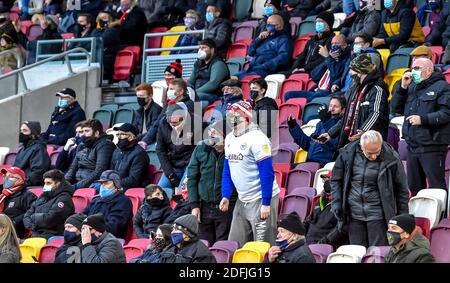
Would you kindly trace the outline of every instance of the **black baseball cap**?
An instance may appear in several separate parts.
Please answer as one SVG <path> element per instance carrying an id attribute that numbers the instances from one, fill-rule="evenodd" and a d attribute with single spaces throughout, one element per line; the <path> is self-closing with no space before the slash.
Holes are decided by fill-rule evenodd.
<path id="1" fill-rule="evenodd" d="M 76 94 L 74 90 L 70 88 L 66 88 L 56 93 L 56 96 L 64 97 L 68 97 L 70 96 L 74 98 L 76 98 Z"/>
<path id="2" fill-rule="evenodd" d="M 138 135 L 138 131 L 135 126 L 129 123 L 125 123 L 120 126 L 112 128 L 114 129 L 112 130 L 126 132 L 130 132 L 134 134 L 136 136 Z"/>

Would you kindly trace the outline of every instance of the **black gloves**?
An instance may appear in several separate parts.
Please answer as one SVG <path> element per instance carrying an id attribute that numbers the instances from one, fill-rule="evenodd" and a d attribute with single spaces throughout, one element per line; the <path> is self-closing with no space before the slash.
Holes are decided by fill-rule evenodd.
<path id="1" fill-rule="evenodd" d="M 174 173 L 173 173 L 169 175 L 169 180 L 171 183 L 173 187 L 178 187 L 181 181 L 181 179 Z"/>
<path id="2" fill-rule="evenodd" d="M 327 122 L 331 117 L 331 113 L 326 106 L 321 106 L 318 110 L 318 114 L 321 121 L 323 123 Z"/>
<path id="3" fill-rule="evenodd" d="M 291 129 L 298 125 L 296 119 L 294 117 L 290 116 L 287 121 L 289 128 Z"/>

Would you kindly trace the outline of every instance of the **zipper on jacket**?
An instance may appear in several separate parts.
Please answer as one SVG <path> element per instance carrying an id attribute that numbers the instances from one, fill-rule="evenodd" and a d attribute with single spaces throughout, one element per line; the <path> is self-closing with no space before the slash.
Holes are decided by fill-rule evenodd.
<path id="1" fill-rule="evenodd" d="M 366 220 L 367 218 L 366 212 L 364 208 L 365 202 L 363 194 L 364 190 L 365 180 L 365 175 L 367 167 L 367 160 L 364 156 L 364 168 L 362 178 L 361 191 L 362 209 L 363 216 L 364 216 Z"/>

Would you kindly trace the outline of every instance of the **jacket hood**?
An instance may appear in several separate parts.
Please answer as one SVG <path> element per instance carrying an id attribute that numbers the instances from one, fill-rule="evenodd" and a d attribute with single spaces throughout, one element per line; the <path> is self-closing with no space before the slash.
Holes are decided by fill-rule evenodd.
<path id="1" fill-rule="evenodd" d="M 417 231 L 417 228 L 414 233 L 416 233 L 415 234 L 411 240 L 404 245 L 402 246 L 401 250 L 406 251 L 410 251 L 419 248 L 423 248 L 429 250 L 430 246 L 430 244 L 427 238 Z"/>
<path id="2" fill-rule="evenodd" d="M 255 101 L 255 106 L 258 108 L 265 106 L 272 106 L 277 109 L 278 109 L 278 106 L 275 100 L 269 97 L 263 97 L 262 99 L 256 102 Z"/>
<path id="3" fill-rule="evenodd" d="M 367 74 L 366 78 L 363 80 L 362 85 L 372 84 L 377 82 L 378 81 L 383 79 L 381 78 L 379 73 L 376 69 Z"/>

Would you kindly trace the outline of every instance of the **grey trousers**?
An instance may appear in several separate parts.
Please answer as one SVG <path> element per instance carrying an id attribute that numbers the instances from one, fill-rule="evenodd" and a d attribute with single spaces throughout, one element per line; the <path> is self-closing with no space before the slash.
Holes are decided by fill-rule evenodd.
<path id="1" fill-rule="evenodd" d="M 260 218 L 260 212 L 262 199 L 247 203 L 245 203 L 238 199 L 234 208 L 232 221 L 228 240 L 238 241 L 241 247 L 248 241 L 263 241 L 274 245 L 275 243 L 277 232 L 277 216 L 279 199 L 277 195 L 271 198 L 270 215 L 265 221 Z"/>

